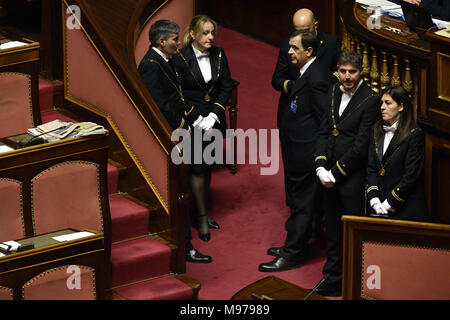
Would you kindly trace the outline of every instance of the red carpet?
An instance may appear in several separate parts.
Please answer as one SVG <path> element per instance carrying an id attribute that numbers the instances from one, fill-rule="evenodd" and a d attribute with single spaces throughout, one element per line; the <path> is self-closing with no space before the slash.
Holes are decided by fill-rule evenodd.
<path id="1" fill-rule="evenodd" d="M 321 272 L 325 259 L 325 239 L 312 240 L 309 260 L 299 269 L 275 273 L 258 272 L 258 264 L 273 260 L 265 253 L 269 247 L 283 245 L 286 235 L 284 224 L 289 215 L 289 210 L 285 203 L 282 162 L 280 154 L 280 166 L 278 174 L 270 176 L 260 176 L 260 165 L 239 165 L 237 175 L 232 175 L 227 168 L 219 168 L 213 172 L 212 180 L 210 216 L 220 224 L 221 230 L 211 229 L 211 242 L 204 242 L 198 239 L 196 230 L 192 229 L 194 246 L 201 252 L 213 256 L 212 264 L 199 264 L 187 263 L 187 274 L 199 280 L 202 286 L 198 296 L 200 300 L 218 300 L 229 299 L 242 288 L 264 277 L 273 275 L 304 288 L 311 288 L 323 277 Z M 216 41 L 217 45 L 224 46 L 233 78 L 240 82 L 238 93 L 238 127 L 245 130 L 251 128 L 260 129 L 269 129 L 276 128 L 276 116 L 279 93 L 271 87 L 271 80 L 278 54 L 278 48 L 246 37 L 234 31 L 220 28 Z"/>

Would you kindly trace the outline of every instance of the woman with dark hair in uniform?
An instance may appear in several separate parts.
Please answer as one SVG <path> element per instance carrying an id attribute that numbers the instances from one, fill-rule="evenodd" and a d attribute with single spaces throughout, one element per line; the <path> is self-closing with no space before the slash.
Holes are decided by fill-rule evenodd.
<path id="1" fill-rule="evenodd" d="M 427 216 L 427 207 L 424 184 L 424 156 L 425 152 L 424 133 L 415 122 L 413 106 L 406 90 L 400 86 L 395 86 L 384 89 L 381 95 L 381 120 L 375 124 L 369 148 L 367 175 L 367 198 L 370 205 L 369 214 L 386 217 L 409 220 L 424 221 Z"/>

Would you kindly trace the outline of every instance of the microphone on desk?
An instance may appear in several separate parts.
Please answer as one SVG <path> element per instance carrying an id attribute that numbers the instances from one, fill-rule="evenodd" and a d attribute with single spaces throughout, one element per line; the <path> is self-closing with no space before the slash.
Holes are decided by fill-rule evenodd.
<path id="1" fill-rule="evenodd" d="M 40 137 L 44 135 L 58 130 L 62 128 L 58 128 L 45 132 L 41 133 L 32 137 L 28 140 L 25 142 L 20 142 L 18 143 L 19 145 L 18 149 L 28 147 L 28 146 L 40 144 L 45 142 L 45 140 L 41 138 Z M 38 138 L 40 139 L 35 139 Z"/>

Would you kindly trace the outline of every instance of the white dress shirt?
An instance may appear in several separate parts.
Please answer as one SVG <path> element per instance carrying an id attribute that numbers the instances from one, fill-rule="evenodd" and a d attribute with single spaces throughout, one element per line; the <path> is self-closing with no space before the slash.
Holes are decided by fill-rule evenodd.
<path id="1" fill-rule="evenodd" d="M 157 48 L 153 46 L 152 48 L 167 62 L 169 62 L 168 58 L 166 56 L 162 51 Z"/>
<path id="2" fill-rule="evenodd" d="M 300 71 L 299 69 L 300 74 L 299 78 L 301 78 L 301 77 L 306 71 L 311 64 L 315 61 L 316 57 L 314 57 L 309 61 L 305 64 L 305 65 L 300 68 Z"/>
<path id="3" fill-rule="evenodd" d="M 211 66 L 210 62 L 209 51 L 207 51 L 203 53 L 202 52 L 198 50 L 192 45 L 193 50 L 198 62 L 202 75 L 204 79 L 205 83 L 207 83 L 212 79 Z"/>
<path id="4" fill-rule="evenodd" d="M 341 86 L 340 84 L 340 90 L 343 92 L 339 109 L 339 115 L 340 117 L 345 110 L 352 97 L 357 90 L 363 82 L 363 80 L 362 78 L 356 87 L 355 89 L 350 92 L 345 91 L 342 84 Z"/>
<path id="5" fill-rule="evenodd" d="M 399 123 L 397 120 L 392 126 L 387 126 L 383 125 L 383 129 L 385 132 L 384 142 L 383 147 L 383 155 L 384 155 L 394 135 Z"/>

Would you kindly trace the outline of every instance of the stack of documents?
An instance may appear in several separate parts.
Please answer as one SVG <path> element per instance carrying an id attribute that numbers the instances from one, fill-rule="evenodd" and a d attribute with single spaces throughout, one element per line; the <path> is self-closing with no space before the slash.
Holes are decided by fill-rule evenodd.
<path id="1" fill-rule="evenodd" d="M 58 140 L 68 138 L 98 134 L 105 134 L 106 132 L 103 126 L 96 124 L 92 122 L 82 122 L 74 123 L 70 121 L 62 121 L 58 119 L 27 130 L 28 133 L 36 137 L 41 137 L 49 142 Z"/>
<path id="2" fill-rule="evenodd" d="M 356 0 L 355 2 L 367 9 L 368 8 L 374 9 L 379 11 L 383 14 L 385 13 L 393 17 L 402 17 L 403 13 L 400 5 L 394 3 L 386 0 Z"/>
<path id="3" fill-rule="evenodd" d="M 28 44 L 23 42 L 17 41 L 9 41 L 2 44 L 0 44 L 0 49 L 8 49 L 23 46 L 27 45 Z"/>

